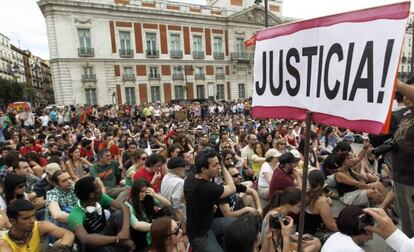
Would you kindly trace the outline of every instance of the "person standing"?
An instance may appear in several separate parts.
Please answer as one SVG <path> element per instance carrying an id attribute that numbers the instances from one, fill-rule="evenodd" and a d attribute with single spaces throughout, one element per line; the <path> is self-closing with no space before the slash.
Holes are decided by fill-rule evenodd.
<path id="1" fill-rule="evenodd" d="M 184 194 L 186 202 L 187 220 L 187 231 L 190 243 L 194 251 L 218 252 L 223 250 L 216 239 L 216 235 L 222 231 L 224 235 L 224 230 L 228 221 L 219 221 L 224 219 L 222 218 L 214 219 L 215 204 L 220 198 L 224 198 L 237 191 L 231 176 L 226 168 L 221 166 L 217 155 L 214 151 L 206 150 L 198 154 L 195 159 L 196 173 L 189 176 L 184 183 Z M 214 177 L 219 176 L 220 168 L 225 185 L 217 185 L 213 180 Z"/>

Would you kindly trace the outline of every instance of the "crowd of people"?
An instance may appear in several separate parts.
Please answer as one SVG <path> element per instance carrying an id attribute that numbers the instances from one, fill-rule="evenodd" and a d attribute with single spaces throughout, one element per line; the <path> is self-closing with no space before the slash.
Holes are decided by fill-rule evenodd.
<path id="1" fill-rule="evenodd" d="M 310 136 L 308 184 L 304 205 L 300 205 L 305 148 L 305 126 L 303 122 L 284 120 L 258 120 L 251 117 L 251 100 L 227 102 L 194 102 L 171 104 L 156 103 L 139 106 L 67 106 L 61 108 L 0 112 L 0 229 L 3 234 L 0 243 L 0 251 L 101 251 L 146 251 L 161 252 L 206 251 L 251 252 L 296 251 L 299 214 L 301 207 L 305 207 L 305 221 L 302 251 L 364 251 L 361 247 L 376 232 L 396 251 L 412 251 L 412 241 L 414 220 L 413 193 L 414 179 L 412 154 L 414 149 L 413 87 L 398 81 L 398 125 L 389 137 L 398 147 L 383 152 L 385 142 L 361 133 L 335 127 L 312 124 Z M 344 208 L 338 215 L 332 210 L 333 201 Z M 395 228 L 396 215 L 402 220 L 402 232 Z M 393 155 L 391 160 L 387 159 L 388 151 Z"/>

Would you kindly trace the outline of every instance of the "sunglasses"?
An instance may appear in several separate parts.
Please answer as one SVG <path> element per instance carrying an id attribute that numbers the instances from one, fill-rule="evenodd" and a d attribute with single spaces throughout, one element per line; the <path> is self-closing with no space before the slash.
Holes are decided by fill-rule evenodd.
<path id="1" fill-rule="evenodd" d="M 234 177 L 232 178 L 238 178 L 240 175 L 238 173 L 230 176 Z"/>
<path id="2" fill-rule="evenodd" d="M 233 158 L 231 157 L 227 158 L 224 159 L 226 160 L 233 160 Z"/>
<path id="3" fill-rule="evenodd" d="M 167 235 L 169 236 L 173 235 L 177 236 L 179 233 L 181 229 L 181 223 L 177 222 L 177 226 L 172 232 Z"/>
<path id="4" fill-rule="evenodd" d="M 147 158 L 148 157 L 142 157 L 141 160 L 145 161 Z"/>

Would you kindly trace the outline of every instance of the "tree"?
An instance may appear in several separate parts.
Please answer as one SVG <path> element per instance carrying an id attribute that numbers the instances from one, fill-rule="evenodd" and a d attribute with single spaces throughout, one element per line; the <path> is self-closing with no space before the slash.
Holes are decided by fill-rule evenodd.
<path id="1" fill-rule="evenodd" d="M 32 103 L 37 99 L 36 94 L 34 88 L 29 86 L 25 83 L 17 83 L 17 82 L 6 79 L 0 78 L 0 103 L 2 107 L 5 107 L 10 103 L 18 101 L 27 101 Z"/>

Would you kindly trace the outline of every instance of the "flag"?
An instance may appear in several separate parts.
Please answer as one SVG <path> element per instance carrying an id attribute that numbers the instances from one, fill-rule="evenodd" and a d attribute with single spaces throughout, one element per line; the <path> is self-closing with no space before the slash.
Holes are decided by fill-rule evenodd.
<path id="1" fill-rule="evenodd" d="M 254 46 L 256 45 L 256 34 L 254 34 L 254 35 L 244 42 L 245 47 Z"/>

